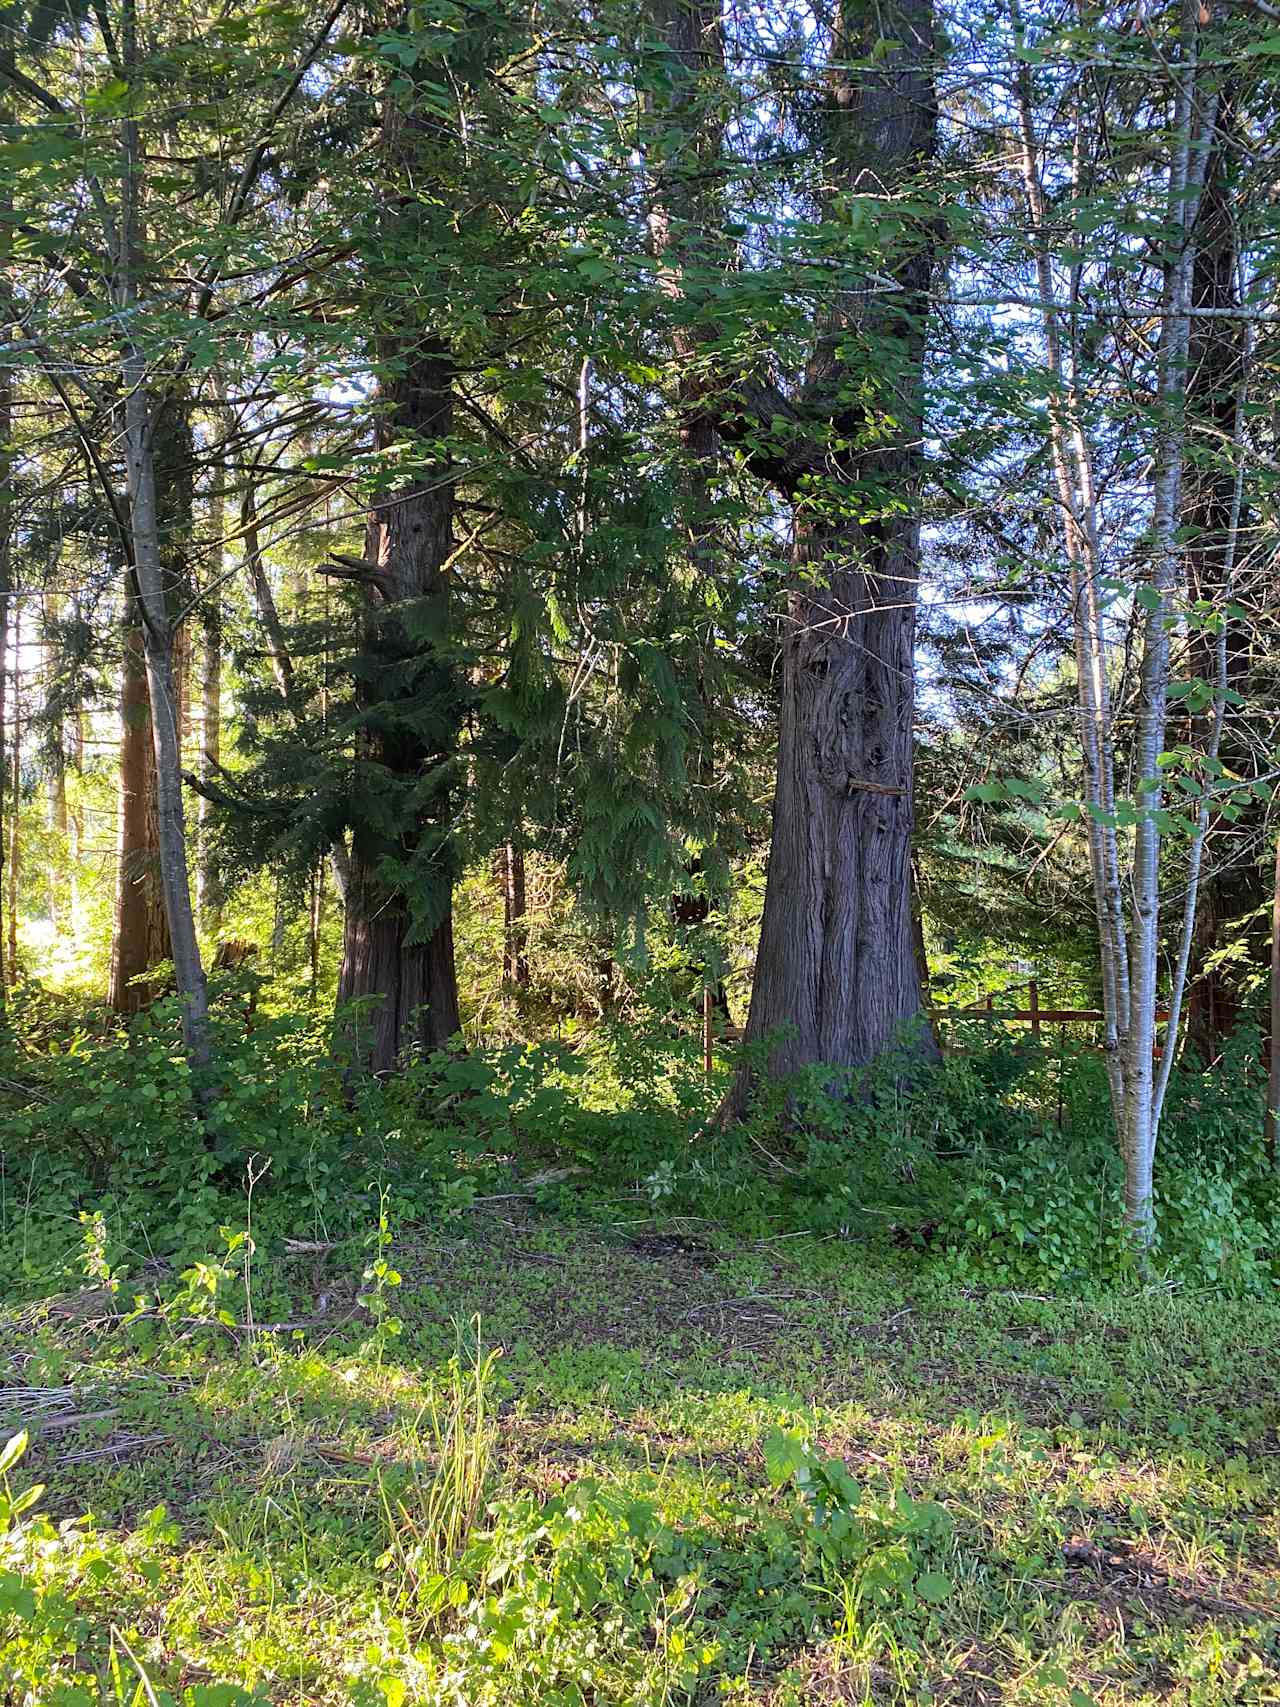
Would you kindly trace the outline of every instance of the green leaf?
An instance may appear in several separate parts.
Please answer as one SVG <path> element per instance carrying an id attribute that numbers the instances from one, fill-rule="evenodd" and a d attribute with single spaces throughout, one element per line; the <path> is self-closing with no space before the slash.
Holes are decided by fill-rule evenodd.
<path id="1" fill-rule="evenodd" d="M 943 1572 L 926 1572 L 917 1579 L 916 1588 L 921 1598 L 931 1604 L 938 1605 L 946 1601 L 953 1593 L 953 1586 L 950 1578 Z"/>
<path id="2" fill-rule="evenodd" d="M 29 1442 L 29 1432 L 24 1429 L 10 1438 L 0 1450 L 0 1476 L 7 1474 L 18 1462 L 26 1452 Z"/>
<path id="3" fill-rule="evenodd" d="M 804 1441 L 797 1435 L 777 1428 L 763 1441 L 763 1450 L 766 1472 L 773 1487 L 780 1487 L 807 1465 L 808 1450 Z"/>

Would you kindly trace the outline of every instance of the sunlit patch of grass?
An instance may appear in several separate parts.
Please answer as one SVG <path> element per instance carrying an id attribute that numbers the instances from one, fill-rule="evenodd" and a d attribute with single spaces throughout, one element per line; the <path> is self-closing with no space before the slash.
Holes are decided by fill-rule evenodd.
<path id="1" fill-rule="evenodd" d="M 555 1263 L 525 1262 L 478 1224 L 398 1256 L 400 1335 L 369 1356 L 366 1324 L 296 1337 L 201 1329 L 176 1335 L 48 1321 L 34 1362 L 29 1338 L 5 1346 L 33 1443 L 10 1479 L 47 1482 L 42 1508 L 58 1519 L 92 1509 L 99 1525 L 10 1531 L 0 1577 L 0 1698 L 81 1707 L 139 1687 L 130 1651 L 161 1699 L 225 1684 L 282 1704 L 519 1703 L 942 1702 L 1037 1707 L 1246 1704 L 1280 1700 L 1280 1460 L 1276 1453 L 1280 1310 L 1151 1295 L 1092 1303 L 950 1293 L 897 1258 L 803 1240 L 720 1251 L 714 1264 L 620 1256 L 616 1238 L 555 1223 L 526 1240 Z M 781 1429 L 807 1441 L 859 1484 L 848 1549 L 832 1564 L 800 1490 L 772 1487 L 762 1443 Z M 941 1507 L 947 1525 L 922 1541 L 911 1529 L 912 1502 Z M 40 1427 L 39 1378 L 72 1397 Z M 754 1309 L 768 1324 L 744 1350 L 742 1320 Z"/>

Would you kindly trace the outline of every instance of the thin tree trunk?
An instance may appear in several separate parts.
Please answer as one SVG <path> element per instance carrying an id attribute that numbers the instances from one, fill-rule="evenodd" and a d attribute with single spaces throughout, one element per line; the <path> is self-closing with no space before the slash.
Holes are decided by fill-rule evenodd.
<path id="1" fill-rule="evenodd" d="M 272 673 L 278 689 L 301 733 L 302 727 L 302 709 L 298 703 L 294 666 L 286 635 L 266 569 L 259 531 L 254 478 L 252 470 L 241 503 L 241 532 L 245 565 L 259 618 L 267 637 Z M 351 880 L 351 858 L 345 840 L 338 838 L 330 849 L 330 866 L 339 898 L 345 903 Z"/>
<path id="2" fill-rule="evenodd" d="M 15 985 L 18 978 L 18 937 L 19 887 L 21 864 L 20 820 L 21 816 L 22 711 L 21 672 L 21 607 L 15 603 L 12 615 L 12 648 L 13 666 L 11 680 L 12 703 L 11 788 L 7 869 L 8 890 L 6 916 L 8 933 L 6 962 L 9 985 Z"/>
<path id="3" fill-rule="evenodd" d="M 118 1014 L 142 1012 L 163 991 L 160 985 L 139 980 L 154 967 L 172 959 L 160 874 L 154 780 L 154 751 L 141 623 L 135 596 L 128 590 L 122 640 L 118 804 L 117 879 L 108 1000 Z"/>
<path id="4" fill-rule="evenodd" d="M 1182 507 L 1182 531 L 1191 533 L 1189 591 L 1193 598 L 1212 601 L 1220 618 L 1207 659 L 1193 636 L 1192 667 L 1211 683 L 1212 699 L 1204 745 L 1206 790 L 1213 780 L 1223 742 L 1228 696 L 1233 687 L 1232 636 L 1237 626 L 1228 611 L 1233 597 L 1243 496 L 1246 407 L 1250 348 L 1247 328 L 1236 328 L 1225 374 L 1219 351 L 1204 348 L 1187 398 L 1193 426 L 1223 415 L 1223 401 L 1216 393 L 1221 378 L 1233 388 L 1227 436 L 1234 455 L 1234 467 L 1213 479 L 1202 471 L 1192 478 L 1190 496 Z M 1165 1043 L 1155 1086 L 1154 1121 L 1158 1128 L 1178 1043 L 1180 1019 L 1196 940 L 1203 860 L 1211 815 L 1207 792 L 1198 806 L 1188 859 L 1181 931 L 1171 984 Z M 1235 268 L 1234 244 L 1227 215 L 1225 271 L 1230 294 Z M 1221 502 L 1225 485 L 1225 512 Z"/>
<path id="5" fill-rule="evenodd" d="M 500 848 L 496 862 L 496 874 L 503 901 L 503 984 L 507 989 L 522 990 L 528 987 L 530 976 L 527 954 L 527 913 L 524 850 L 515 842 L 506 842 Z"/>
<path id="6" fill-rule="evenodd" d="M 11 429 L 11 369 L 1 369 L 0 374 L 0 537 L 0 1015 L 5 1005 L 5 993 L 10 979 L 9 962 L 6 950 L 7 906 L 4 893 L 7 876 L 6 844 L 7 838 L 9 751 L 6 723 L 8 688 L 7 656 L 9 648 L 12 597 L 11 589 L 10 510 L 12 495 L 7 475 L 9 434 Z"/>
<path id="7" fill-rule="evenodd" d="M 312 870 L 310 878 L 309 917 L 309 1003 L 314 1007 L 318 996 L 320 965 L 320 948 L 324 911 L 325 867 L 323 862 L 319 862 Z"/>
<path id="8" fill-rule="evenodd" d="M 1102 569 L 1092 456 L 1080 422 L 1080 406 L 1074 379 L 1066 371 L 1054 284 L 1048 206 L 1040 174 L 1029 60 L 1020 56 L 1015 73 L 1022 177 L 1032 229 L 1038 295 L 1048 368 L 1054 382 L 1048 410 L 1051 454 L 1070 576 L 1077 687 L 1077 715 L 1086 786 L 1086 831 L 1099 940 L 1105 1058 L 1117 1121 L 1121 1121 L 1125 1091 L 1122 1050 L 1129 1024 L 1128 950 L 1118 840 L 1114 816 L 1116 802 L 1113 727 L 1100 582 Z M 1025 32 L 1016 0 L 1010 9 L 1017 44 L 1023 44 Z"/>
<path id="9" fill-rule="evenodd" d="M 1212 608 L 1220 620 L 1217 630 L 1195 623 L 1188 637 L 1189 675 L 1212 685 L 1213 703 L 1207 716 L 1192 720 L 1191 734 L 1212 758 L 1221 758 L 1232 771 L 1243 772 L 1252 759 L 1226 716 L 1227 696 L 1248 690 L 1249 628 L 1231 609 L 1239 554 L 1245 466 L 1245 411 L 1251 354 L 1251 330 L 1248 323 L 1220 317 L 1240 308 L 1238 238 L 1228 148 L 1220 142 L 1212 151 L 1201 203 L 1193 280 L 1193 306 L 1215 310 L 1215 318 L 1195 321 L 1189 341 L 1188 430 L 1203 452 L 1186 467 L 1181 523 L 1187 538 L 1187 594 L 1192 607 Z M 1257 861 L 1238 858 L 1240 835 L 1212 821 L 1205 802 L 1197 819 L 1197 840 L 1207 857 L 1188 949 L 1186 1044 L 1206 1066 L 1216 1060 L 1239 1017 L 1239 999 L 1229 972 L 1213 963 L 1233 920 L 1266 906 L 1266 879 Z M 1223 90 L 1220 134 L 1230 133 L 1235 97 L 1229 86 Z M 1222 857 L 1208 862 L 1210 828 Z M 1256 833 L 1257 825 L 1246 820 L 1244 834 Z"/>
<path id="10" fill-rule="evenodd" d="M 45 740 L 48 828 L 59 839 L 53 855 L 48 862 L 48 901 L 51 926 L 56 935 L 61 927 L 61 891 L 63 868 L 67 859 L 68 809 L 66 778 L 67 761 L 64 742 L 64 724 L 60 716 L 49 723 Z M 42 607 L 44 665 L 46 681 L 52 683 L 57 668 L 51 617 L 56 616 L 59 602 L 56 595 L 46 593 Z"/>
<path id="11" fill-rule="evenodd" d="M 201 628 L 200 667 L 200 781 L 206 785 L 217 784 L 218 768 L 222 762 L 222 595 L 217 589 L 223 552 L 219 547 L 215 564 L 215 588 L 204 607 Z M 196 902 L 200 908 L 200 918 L 206 937 L 216 937 L 222 928 L 222 890 L 212 853 L 213 807 L 207 795 L 201 794 L 198 809 L 198 835 L 200 839 L 200 863 L 196 872 Z M 222 497 L 219 493 L 213 514 L 219 537 L 222 526 Z"/>
<path id="12" fill-rule="evenodd" d="M 4 896 L 8 766 L 6 719 L 7 682 L 6 675 L 13 586 L 13 453 L 14 365 L 0 362 L 0 1019 L 4 1011 L 9 974 L 5 952 L 6 924 Z M 14 206 L 10 180 L 0 173 L 0 338 L 9 339 L 16 318 L 10 269 Z M 0 134 L 10 135 L 14 114 L 6 99 L 13 82 L 9 74 L 15 67 L 14 43 L 18 36 L 11 27 L 0 29 Z"/>
<path id="13" fill-rule="evenodd" d="M 1179 531 L 1186 430 L 1184 404 L 1195 248 L 1194 231 L 1215 107 L 1212 95 L 1198 112 L 1197 68 L 1198 0 L 1185 0 L 1182 18 L 1166 220 L 1172 233 L 1165 263 L 1157 386 L 1159 417 L 1156 435 L 1152 522 L 1152 597 L 1144 610 L 1134 768 L 1137 792 L 1142 808 L 1135 828 L 1130 946 L 1131 1021 L 1125 1049 L 1125 1105 L 1121 1141 L 1125 1164 L 1126 1220 L 1137 1245 L 1145 1250 L 1154 1242 L 1153 1166 L 1159 1125 L 1159 1104 L 1154 1064 L 1159 943 L 1162 776 L 1159 761 L 1166 742 L 1170 669 L 1169 610 L 1181 578 L 1182 560 Z"/>
<path id="14" fill-rule="evenodd" d="M 122 121 L 121 226 L 114 293 L 124 329 L 121 362 L 124 441 L 133 565 L 152 722 L 160 872 L 177 989 L 181 999 L 185 1053 L 197 1083 L 197 1098 L 204 1102 L 208 1091 L 199 1082 L 210 1060 L 206 981 L 197 938 L 187 856 L 179 712 L 173 674 L 173 629 L 168 606 L 170 589 L 163 556 L 157 491 L 156 446 L 157 420 L 148 388 L 150 380 L 148 353 L 133 333 L 140 305 L 142 150 L 137 121 L 129 117 Z M 121 26 L 121 55 L 128 78 L 137 79 L 136 0 L 126 0 Z"/>
<path id="15" fill-rule="evenodd" d="M 1277 1124 L 1280 1119 L 1280 840 L 1278 838 L 1275 863 L 1272 912 L 1270 964 L 1270 1029 L 1268 1055 L 1268 1086 L 1264 1136 L 1266 1149 L 1273 1167 L 1277 1164 Z"/>

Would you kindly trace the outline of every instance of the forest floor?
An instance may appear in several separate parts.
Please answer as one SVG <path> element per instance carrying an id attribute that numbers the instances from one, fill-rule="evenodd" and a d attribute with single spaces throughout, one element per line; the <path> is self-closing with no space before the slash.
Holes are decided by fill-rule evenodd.
<path id="1" fill-rule="evenodd" d="M 231 1320 L 203 1326 L 176 1312 L 124 1322 L 131 1286 L 11 1310 L 0 1329 L 0 1438 L 26 1427 L 31 1443 L 8 1477 L 13 1494 L 41 1481 L 45 1492 L 0 1542 L 0 1699 L 56 1707 L 97 1703 L 406 1703 L 924 1702 L 1049 1704 L 1280 1702 L 1280 1307 L 1150 1293 L 1089 1302 L 958 1291 L 913 1255 L 798 1237 L 734 1246 L 710 1228 L 681 1224 L 577 1225 L 515 1212 L 466 1211 L 445 1228 L 402 1235 L 383 1254 L 399 1274 L 367 1308 L 355 1304 L 367 1253 L 356 1246 L 289 1256 L 259 1252 L 221 1299 Z M 503 1352 L 476 1403 L 474 1340 Z M 444 1373 L 462 1335 L 462 1379 Z"/>

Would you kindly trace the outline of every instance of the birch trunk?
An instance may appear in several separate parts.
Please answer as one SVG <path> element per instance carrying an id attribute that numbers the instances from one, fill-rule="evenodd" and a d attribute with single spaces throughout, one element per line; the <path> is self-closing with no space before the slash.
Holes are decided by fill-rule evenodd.
<path id="1" fill-rule="evenodd" d="M 1134 769 L 1139 812 L 1134 837 L 1130 954 L 1131 1020 L 1125 1051 L 1126 1096 L 1121 1142 L 1126 1174 L 1126 1220 L 1138 1248 L 1149 1248 L 1155 1239 L 1153 1169 L 1160 1118 L 1154 1062 L 1159 941 L 1163 779 L 1159 761 L 1167 742 L 1171 602 L 1184 573 L 1179 534 L 1185 442 L 1185 396 L 1197 210 L 1216 104 L 1213 95 L 1201 106 L 1197 84 L 1198 0 L 1188 0 L 1183 9 L 1175 83 L 1172 150 L 1165 217 L 1170 234 L 1165 256 L 1157 382 L 1158 419 L 1152 504 L 1150 597 L 1144 604 Z"/>

